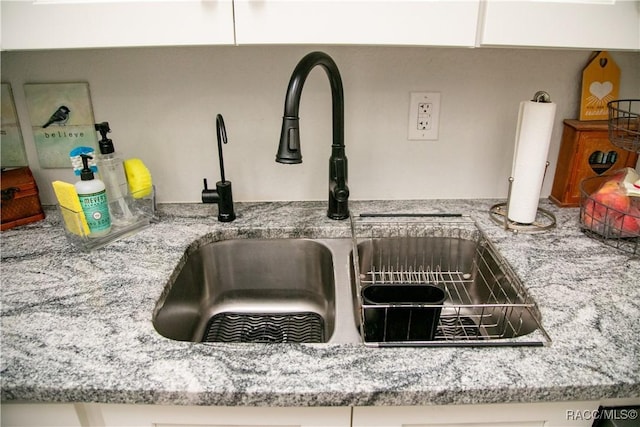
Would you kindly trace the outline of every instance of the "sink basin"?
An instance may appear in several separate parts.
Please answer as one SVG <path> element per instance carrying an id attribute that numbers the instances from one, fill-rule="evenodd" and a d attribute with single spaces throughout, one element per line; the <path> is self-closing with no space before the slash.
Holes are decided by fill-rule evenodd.
<path id="1" fill-rule="evenodd" d="M 351 239 L 234 239 L 209 243 L 189 252 L 167 285 L 154 311 L 153 325 L 161 335 L 175 340 L 201 342 L 254 342 L 269 343 L 292 342 L 337 342 L 357 340 L 357 331 L 351 319 L 347 272 L 334 266 L 334 257 L 348 259 Z M 350 324 L 351 338 L 341 331 L 336 333 L 337 321 Z M 337 315 L 338 307 L 347 307 L 349 315 Z M 343 284 L 341 288 L 336 287 L 337 281 Z"/>
<path id="2" fill-rule="evenodd" d="M 261 238 L 232 239 L 203 244 L 189 249 L 172 275 L 154 309 L 153 324 L 158 333 L 173 340 L 199 342 L 312 343 L 363 343 L 370 346 L 511 345 L 545 345 L 551 341 L 541 325 L 541 316 L 537 306 L 516 275 L 475 223 L 467 221 L 449 224 L 352 224 L 353 238 L 318 239 L 300 238 L 265 239 Z"/>
<path id="3" fill-rule="evenodd" d="M 522 285 L 518 277 L 474 223 L 453 222 L 445 225 L 379 224 L 356 225 L 360 230 L 357 247 L 357 259 L 352 252 L 351 258 L 354 263 L 351 282 L 355 321 L 362 332 L 365 343 L 375 346 L 394 345 L 544 345 L 551 341 L 541 326 L 541 315 L 533 299 Z M 416 286 L 434 286 L 444 291 L 444 300 L 429 305 L 422 301 L 405 301 L 412 294 L 407 291 Z M 373 288 L 388 291 L 387 287 L 398 291 L 388 300 L 371 304 L 364 294 Z M 436 330 L 427 338 L 414 332 L 417 327 Z M 537 330 L 540 336 L 530 340 L 525 337 Z M 433 324 L 416 323 L 418 319 L 430 319 Z M 379 324 L 367 325 L 373 317 Z"/>

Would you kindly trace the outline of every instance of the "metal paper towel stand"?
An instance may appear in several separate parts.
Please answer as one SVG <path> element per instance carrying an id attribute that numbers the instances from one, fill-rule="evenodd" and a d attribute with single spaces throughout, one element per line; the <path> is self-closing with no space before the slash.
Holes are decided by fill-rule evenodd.
<path id="1" fill-rule="evenodd" d="M 532 223 L 528 224 L 516 222 L 508 219 L 508 214 L 512 185 L 514 178 L 510 176 L 509 181 L 509 187 L 507 201 L 493 205 L 489 210 L 491 219 L 499 225 L 503 225 L 505 230 L 510 230 L 516 233 L 521 232 L 534 233 L 548 231 L 556 226 L 556 219 L 553 213 L 545 209 L 538 207 L 536 218 Z M 545 174 L 549 163 L 547 161 L 545 168 Z"/>
<path id="2" fill-rule="evenodd" d="M 503 225 L 505 230 L 510 230 L 515 233 L 522 232 L 532 233 L 543 232 L 556 227 L 556 219 L 554 214 L 547 210 L 538 207 L 535 220 L 531 223 L 521 223 L 508 219 L 509 206 L 514 178 L 511 176 L 509 179 L 509 185 L 507 201 L 493 205 L 489 210 L 491 219 L 499 225 Z M 548 93 L 543 91 L 537 91 L 531 101 L 540 102 L 550 102 L 550 97 Z M 547 160 L 545 167 L 544 176 L 550 163 Z"/>

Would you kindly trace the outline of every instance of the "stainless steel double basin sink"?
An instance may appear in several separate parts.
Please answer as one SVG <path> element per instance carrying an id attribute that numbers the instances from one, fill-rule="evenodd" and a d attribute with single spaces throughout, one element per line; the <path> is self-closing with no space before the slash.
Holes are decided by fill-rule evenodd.
<path id="1" fill-rule="evenodd" d="M 456 237 L 439 235 L 411 237 L 400 236 L 369 239 L 331 238 L 326 239 L 286 238 L 263 239 L 243 238 L 211 242 L 189 250 L 167 284 L 153 312 L 153 325 L 160 334 L 173 340 L 199 342 L 318 343 L 361 343 L 373 345 L 501 345 L 540 344 L 539 340 L 516 339 L 537 330 L 542 330 L 538 308 L 508 266 L 477 228 L 471 236 Z M 362 290 L 372 285 L 393 287 L 399 284 L 405 287 L 424 285 L 440 287 L 446 295 L 444 302 L 438 301 L 437 335 L 429 340 L 379 339 L 369 343 L 363 331 L 364 314 L 369 306 L 362 298 Z M 383 312 L 414 316 L 412 328 L 422 327 L 415 319 L 429 305 L 397 298 L 374 308 Z"/>

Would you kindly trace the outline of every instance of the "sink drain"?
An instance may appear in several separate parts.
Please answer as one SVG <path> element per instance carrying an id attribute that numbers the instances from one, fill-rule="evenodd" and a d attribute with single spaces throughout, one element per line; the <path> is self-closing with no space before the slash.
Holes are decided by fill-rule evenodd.
<path id="1" fill-rule="evenodd" d="M 226 313 L 215 314 L 209 321 L 202 342 L 264 343 L 300 343 L 325 342 L 324 335 L 324 326 L 322 317 L 316 313 L 305 312 L 301 313 L 264 314 L 258 313 Z"/>

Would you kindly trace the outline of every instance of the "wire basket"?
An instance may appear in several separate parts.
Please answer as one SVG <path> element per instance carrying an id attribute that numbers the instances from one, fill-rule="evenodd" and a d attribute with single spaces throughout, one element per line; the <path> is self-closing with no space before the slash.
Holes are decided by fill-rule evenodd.
<path id="1" fill-rule="evenodd" d="M 613 100 L 608 103 L 608 127 L 609 139 L 612 144 L 620 148 L 633 152 L 640 153 L 640 99 L 629 99 L 625 100 Z"/>
<path id="2" fill-rule="evenodd" d="M 389 218 L 375 217 L 351 218 L 354 240 L 353 263 L 355 280 L 352 284 L 360 315 L 359 326 L 364 344 L 370 346 L 484 346 L 547 345 L 552 341 L 541 326 L 541 315 L 534 301 L 510 267 L 469 217 L 431 218 L 389 214 Z"/>
<path id="3" fill-rule="evenodd" d="M 614 198 L 598 192 L 604 183 L 611 180 L 612 176 L 604 175 L 585 179 L 580 184 L 581 199 L 580 212 L 580 225 L 583 232 L 588 236 L 620 250 L 635 256 L 640 256 L 640 209 L 633 211 L 633 205 L 640 206 L 640 201 L 631 203 L 635 197 L 623 196 L 630 200 L 618 199 L 617 203 Z"/>

